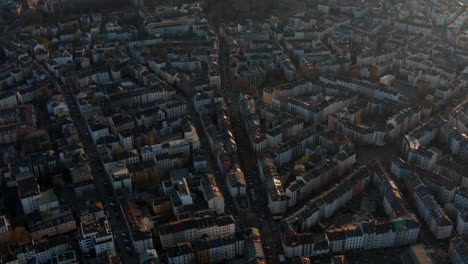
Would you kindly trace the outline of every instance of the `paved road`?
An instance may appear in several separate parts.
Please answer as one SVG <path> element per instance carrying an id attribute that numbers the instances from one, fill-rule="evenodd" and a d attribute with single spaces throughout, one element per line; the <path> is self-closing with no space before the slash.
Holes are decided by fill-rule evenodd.
<path id="1" fill-rule="evenodd" d="M 27 10 L 23 12 L 9 24 L 4 26 L 2 32 L 0 32 L 0 40 L 7 36 L 10 31 L 13 31 L 20 28 L 24 25 L 25 21 L 24 17 L 28 14 L 29 14 L 30 10 Z"/>
<path id="2" fill-rule="evenodd" d="M 51 75 L 39 62 L 35 62 L 48 76 L 50 80 L 54 81 L 55 85 L 61 87 L 62 94 L 66 103 L 69 108 L 71 117 L 82 141 L 86 155 L 89 161 L 96 187 L 98 192 L 98 196 L 104 204 L 107 211 L 109 223 L 114 234 L 116 249 L 121 258 L 123 263 L 138 263 L 138 258 L 135 253 L 131 253 L 127 252 L 126 247 L 132 248 L 132 244 L 124 241 L 128 239 L 130 241 L 131 233 L 124 216 L 120 201 L 112 191 L 110 181 L 104 171 L 104 168 L 99 156 L 95 145 L 91 137 L 86 128 L 87 124 L 85 119 L 81 114 L 75 100 L 75 94 L 78 88 L 71 82 L 63 83 Z M 94 263 L 94 258 L 85 260 L 88 263 Z"/>
<path id="3" fill-rule="evenodd" d="M 108 210 L 109 216 L 109 222 L 115 235 L 116 248 L 118 251 L 123 263 L 138 263 L 137 257 L 133 254 L 127 252 L 126 247 L 132 249 L 131 244 L 124 241 L 131 236 L 127 222 L 119 200 L 116 195 L 112 192 L 110 180 L 104 171 L 104 168 L 92 139 L 86 128 L 87 124 L 85 119 L 81 114 L 76 103 L 73 85 L 74 84 L 68 83 L 62 87 L 62 92 L 65 96 L 65 98 L 75 125 L 82 140 L 86 154 L 89 160 L 95 183 L 100 195 L 100 197 Z"/>
<path id="4" fill-rule="evenodd" d="M 195 127 L 199 136 L 200 140 L 200 147 L 211 154 L 208 158 L 208 164 L 214 171 L 216 183 L 220 190 L 223 195 L 225 202 L 225 214 L 232 215 L 237 219 L 239 219 L 239 210 L 227 187 L 226 183 L 226 179 L 223 174 L 218 171 L 218 168 L 215 162 L 215 158 L 210 148 L 209 144 L 204 135 L 204 132 L 201 123 L 200 117 L 194 108 L 192 104 L 188 103 L 191 107 L 190 112 L 192 123 Z M 244 226 L 239 223 L 237 225 L 238 228 L 243 228 Z"/>
<path id="5" fill-rule="evenodd" d="M 279 263 L 278 256 L 282 251 L 279 235 L 277 231 L 276 223 L 270 214 L 267 203 L 267 195 L 265 187 L 258 175 L 257 159 L 255 151 L 251 150 L 247 134 L 241 125 L 239 113 L 239 101 L 240 91 L 233 88 L 231 80 L 229 59 L 230 53 L 230 49 L 224 39 L 220 37 L 220 66 L 221 82 L 225 101 L 230 101 L 228 113 L 232 124 L 238 147 L 238 155 L 241 167 L 246 177 L 247 189 L 247 193 L 251 202 L 251 211 L 255 212 L 256 226 L 259 227 L 262 238 L 265 256 L 268 263 Z M 254 196 L 251 195 L 251 190 L 254 190 Z"/>

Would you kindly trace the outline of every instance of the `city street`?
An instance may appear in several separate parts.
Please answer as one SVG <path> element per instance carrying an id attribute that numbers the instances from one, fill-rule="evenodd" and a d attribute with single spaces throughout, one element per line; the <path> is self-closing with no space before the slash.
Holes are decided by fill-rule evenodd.
<path id="1" fill-rule="evenodd" d="M 135 254 L 127 252 L 126 247 L 133 247 L 129 244 L 124 242 L 122 238 L 122 233 L 127 237 L 131 236 L 120 202 L 115 193 L 109 190 L 107 186 L 111 186 L 110 181 L 105 172 L 101 161 L 96 149 L 96 147 L 89 133 L 86 128 L 87 126 L 85 118 L 81 114 L 75 100 L 75 92 L 73 88 L 74 86 L 70 82 L 62 83 L 51 75 L 39 62 L 35 61 L 36 65 L 42 68 L 45 73 L 47 73 L 49 78 L 55 81 L 55 85 L 61 87 L 62 93 L 70 111 L 70 115 L 82 141 L 83 146 L 91 168 L 92 173 L 98 193 L 98 196 L 104 204 L 109 216 L 108 219 L 112 231 L 114 235 L 116 250 L 121 257 L 123 263 L 138 263 L 138 258 Z M 95 263 L 94 257 L 86 260 L 90 263 Z M 112 210 L 111 202 L 114 203 L 118 210 Z"/>
<path id="2" fill-rule="evenodd" d="M 238 155 L 241 168 L 244 172 L 246 179 L 248 195 L 252 189 L 254 193 L 253 200 L 250 196 L 251 204 L 251 211 L 255 212 L 256 223 L 255 226 L 259 228 L 262 239 L 264 253 L 268 263 L 278 263 L 279 259 L 278 255 L 282 254 L 282 250 L 279 233 L 273 230 L 277 230 L 276 223 L 270 214 L 268 207 L 267 194 L 264 185 L 258 177 L 258 170 L 256 153 L 250 149 L 249 140 L 245 130 L 242 128 L 239 115 L 239 104 L 240 91 L 233 88 L 230 73 L 230 62 L 229 64 L 230 49 L 224 40 L 220 37 L 220 54 L 219 58 L 221 62 L 220 68 L 221 76 L 221 83 L 224 90 L 225 102 L 230 101 L 228 113 L 233 127 L 233 131 L 235 135 L 238 148 Z"/>
<path id="3" fill-rule="evenodd" d="M 293 0 L 119 1 L 43 1 L 0 1 L 0 180 L 0 263 L 50 263 L 119 264 L 160 263 L 164 264 L 237 263 L 333 263 L 386 264 L 419 262 L 460 263 L 468 256 L 468 107 L 468 10 L 465 1 L 297 1 Z"/>
<path id="4" fill-rule="evenodd" d="M 75 96 L 71 85 L 68 83 L 62 87 L 62 91 L 65 96 L 66 102 L 70 109 L 70 112 L 83 144 L 87 156 L 90 161 L 90 165 L 93 175 L 96 187 L 98 189 L 101 199 L 109 213 L 109 221 L 114 235 L 116 250 L 121 257 L 123 263 L 138 263 L 136 254 L 129 255 L 125 248 L 131 246 L 122 239 L 122 233 L 129 237 L 131 233 L 128 228 L 124 213 L 120 204 L 120 200 L 116 196 L 114 192 L 110 192 L 105 189 L 105 185 L 111 186 L 110 181 L 105 172 L 101 161 L 91 137 L 86 128 L 86 122 L 84 118 L 81 114 L 75 101 Z M 120 208 L 116 213 L 111 208 L 111 201 Z"/>

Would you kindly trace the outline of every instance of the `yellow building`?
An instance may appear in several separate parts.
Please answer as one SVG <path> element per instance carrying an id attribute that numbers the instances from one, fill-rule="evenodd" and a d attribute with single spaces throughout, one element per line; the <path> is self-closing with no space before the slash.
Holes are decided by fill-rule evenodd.
<path id="1" fill-rule="evenodd" d="M 210 262 L 210 249 L 208 248 L 196 248 L 195 251 L 195 262 L 198 264 L 209 264 Z"/>
<path id="2" fill-rule="evenodd" d="M 265 104 L 271 105 L 272 103 L 272 99 L 275 98 L 279 97 L 279 93 L 278 89 L 277 89 L 273 87 L 269 87 L 264 89 L 263 88 L 262 99 Z"/>
<path id="3" fill-rule="evenodd" d="M 170 215 L 172 212 L 172 204 L 168 196 L 162 196 L 155 199 L 152 206 L 153 210 L 153 211 L 156 215 L 165 217 Z"/>

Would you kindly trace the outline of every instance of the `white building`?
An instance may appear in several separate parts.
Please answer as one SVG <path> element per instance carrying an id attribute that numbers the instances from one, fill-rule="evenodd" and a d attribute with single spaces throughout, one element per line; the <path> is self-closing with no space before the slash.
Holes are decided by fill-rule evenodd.
<path id="1" fill-rule="evenodd" d="M 90 122 L 92 123 L 88 123 L 89 129 L 90 132 L 94 142 L 95 143 L 101 138 L 109 135 L 109 131 L 108 127 L 107 127 L 102 124 L 98 122 Z"/>
<path id="2" fill-rule="evenodd" d="M 133 245 L 135 249 L 135 251 L 139 254 L 146 252 L 146 251 L 154 249 L 153 238 L 148 234 L 144 232 L 138 230 L 133 232 L 132 233 Z"/>
<path id="3" fill-rule="evenodd" d="M 150 262 L 153 261 L 157 263 L 160 263 L 159 255 L 155 249 L 149 249 L 151 250 L 147 250 L 144 252 L 139 254 L 139 256 L 140 264 L 152 263 Z"/>
<path id="4" fill-rule="evenodd" d="M 463 236 L 468 235 L 468 210 L 466 209 L 459 209 L 457 215 L 457 219 L 456 230 L 458 234 Z"/>
<path id="5" fill-rule="evenodd" d="M 40 213 L 41 212 L 48 211 L 55 212 L 53 211 L 58 212 L 59 205 L 59 201 L 56 195 L 53 190 L 54 189 L 50 189 L 48 190 L 40 193 L 40 197 L 37 201 Z"/>
<path id="6" fill-rule="evenodd" d="M 7 216 L 0 216 L 0 243 L 5 243 L 9 241 L 11 229 L 10 223 L 8 218 L 5 217 Z"/>
<path id="7" fill-rule="evenodd" d="M 73 62 L 73 57 L 71 53 L 67 50 L 65 50 L 61 53 L 58 53 L 52 54 L 52 59 L 58 64 L 65 64 Z"/>
<path id="8" fill-rule="evenodd" d="M 218 214 L 223 214 L 225 211 L 225 206 L 224 199 L 223 195 L 216 184 L 215 180 L 214 179 L 214 175 L 210 174 L 212 175 L 207 175 L 207 179 L 204 179 L 202 183 L 202 188 L 203 194 L 205 199 L 208 204 L 208 207 L 214 211 Z"/>
<path id="9" fill-rule="evenodd" d="M 39 210 L 38 200 L 41 196 L 40 195 L 40 189 L 36 178 L 33 176 L 17 180 L 18 194 L 20 199 L 24 214 L 29 214 L 35 211 Z"/>
<path id="10" fill-rule="evenodd" d="M 468 264 L 468 259 L 467 255 L 468 249 L 468 237 L 466 236 L 464 237 L 456 237 L 451 240 L 449 249 L 449 253 L 450 259 L 452 264 Z"/>
<path id="11" fill-rule="evenodd" d="M 0 107 L 5 108 L 14 106 L 18 105 L 18 94 L 14 92 L 5 92 L 4 94 L 0 95 Z"/>
<path id="12" fill-rule="evenodd" d="M 125 163 L 121 161 L 116 162 L 105 163 L 105 170 L 109 177 L 112 184 L 113 190 L 117 192 L 122 192 L 133 193 L 133 180 Z"/>
<path id="13" fill-rule="evenodd" d="M 213 216 L 198 218 L 191 218 L 176 222 L 173 222 L 161 225 L 159 229 L 159 235 L 163 249 L 183 242 L 191 242 L 201 238 L 202 237 L 207 235 L 209 237 L 226 236 L 235 233 L 235 224 L 231 216 L 221 216 L 217 217 Z"/>
<path id="14" fill-rule="evenodd" d="M 468 134 L 468 100 L 465 100 L 465 101 L 458 105 L 457 107 L 453 108 L 449 115 L 449 122 L 451 126 L 456 128 L 463 134 Z"/>
<path id="15" fill-rule="evenodd" d="M 178 244 L 170 247 L 166 249 L 167 254 L 166 255 L 166 259 L 168 264 L 179 264 L 194 263 L 194 252 L 190 244 L 188 243 L 181 243 L 183 244 Z"/>
<path id="16" fill-rule="evenodd" d="M 134 138 L 133 134 L 129 131 L 123 131 L 119 133 L 119 142 L 122 147 L 127 150 L 132 150 L 134 145 Z"/>
<path id="17" fill-rule="evenodd" d="M 150 35 L 163 35 L 174 36 L 188 32 L 191 28 L 190 21 L 186 20 L 178 20 L 174 21 L 171 21 L 151 23 L 146 26 L 147 30 Z"/>
<path id="18" fill-rule="evenodd" d="M 420 183 L 414 187 L 414 198 L 415 204 L 419 214 L 425 221 L 428 225 L 431 231 L 436 239 L 442 239 L 450 237 L 453 227 L 453 223 L 448 217 L 445 212 L 437 203 L 434 198 L 430 193 L 428 188 L 424 183 Z"/>
<path id="19" fill-rule="evenodd" d="M 242 197 L 246 195 L 246 188 L 245 177 L 243 171 L 239 168 L 235 168 L 237 169 L 226 174 L 226 178 L 227 186 L 233 198 L 239 197 Z"/>
<path id="20" fill-rule="evenodd" d="M 395 247 L 412 244 L 416 243 L 421 226 L 419 222 L 412 218 L 401 218 L 386 222 L 382 222 L 366 221 L 335 228 L 325 231 L 325 242 L 317 241 L 313 234 L 306 233 L 300 234 L 292 234 L 295 238 L 289 237 L 291 234 L 283 234 L 283 247 L 286 257 L 305 256 L 315 256 L 332 252 L 339 253 L 349 251 L 355 251 L 378 248 Z"/>
<path id="21" fill-rule="evenodd" d="M 409 163 L 421 168 L 425 170 L 427 170 L 431 171 L 434 167 L 437 160 L 438 154 L 430 149 L 424 147 L 420 147 L 416 149 L 411 149 L 408 153 L 408 159 Z"/>
<path id="22" fill-rule="evenodd" d="M 391 167 L 391 172 L 395 175 L 400 179 L 405 179 L 411 174 L 413 170 L 411 165 L 407 163 L 403 159 L 399 158 L 400 159 L 396 159 L 392 160 Z"/>
<path id="23" fill-rule="evenodd" d="M 464 209 L 468 209 L 468 188 L 464 187 L 460 187 L 456 190 L 454 198 L 453 203 L 457 208 Z"/>
<path id="24" fill-rule="evenodd" d="M 108 250 L 115 250 L 115 246 L 112 232 L 109 223 L 105 217 L 92 222 L 82 222 L 80 228 L 80 235 L 79 239 L 81 249 L 84 253 L 93 252 L 98 255 Z"/>

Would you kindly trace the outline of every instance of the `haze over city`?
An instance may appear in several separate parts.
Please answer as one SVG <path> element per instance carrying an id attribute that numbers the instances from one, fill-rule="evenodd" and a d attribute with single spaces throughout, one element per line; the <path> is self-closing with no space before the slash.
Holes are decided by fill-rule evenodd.
<path id="1" fill-rule="evenodd" d="M 468 264 L 468 2 L 427 0 L 105 0 L 0 0 L 0 264 L 54 263 L 113 264 L 141 263 L 194 264 L 216 263 L 243 264 L 283 263 L 380 264 Z"/>

